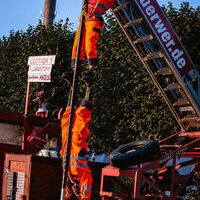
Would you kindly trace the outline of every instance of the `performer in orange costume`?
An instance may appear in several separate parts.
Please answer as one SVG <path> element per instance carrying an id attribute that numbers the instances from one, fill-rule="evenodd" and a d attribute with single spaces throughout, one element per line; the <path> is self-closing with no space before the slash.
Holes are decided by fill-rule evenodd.
<path id="1" fill-rule="evenodd" d="M 96 66 L 98 62 L 97 53 L 97 44 L 104 22 L 102 15 L 110 8 L 111 8 L 115 0 L 88 0 L 88 6 L 83 9 L 83 13 L 85 16 L 84 26 L 83 37 L 82 46 L 80 56 L 80 60 L 82 60 L 86 50 L 87 60 L 88 58 L 89 69 L 90 69 Z M 72 53 L 72 60 L 71 64 L 72 68 L 74 68 L 77 49 L 78 40 L 79 32 L 79 27 L 78 27 L 75 38 Z"/>
<path id="2" fill-rule="evenodd" d="M 88 128 L 88 124 L 91 118 L 91 112 L 94 105 L 89 99 L 90 95 L 90 84 L 94 81 L 94 77 L 93 68 L 97 65 L 98 61 L 97 56 L 97 44 L 104 22 L 102 16 L 109 8 L 111 8 L 115 0 L 89 0 L 87 7 L 85 5 L 82 11 L 85 16 L 84 25 L 82 46 L 79 60 L 83 60 L 83 57 L 86 51 L 89 67 L 89 71 L 84 77 L 87 83 L 87 90 L 85 99 L 81 103 L 81 104 L 78 108 L 74 107 L 74 114 L 72 130 L 72 141 L 71 145 L 70 154 L 69 166 L 65 200 L 69 199 L 74 194 L 78 199 L 87 200 L 91 199 L 92 180 L 91 171 L 87 164 L 86 156 L 88 149 L 88 144 L 87 140 L 90 133 Z M 66 143 L 68 127 L 70 109 L 68 105 L 64 114 L 61 120 L 62 136 L 62 147 L 61 152 L 62 157 L 65 153 Z M 73 70 L 75 63 L 76 55 L 78 43 L 79 31 L 79 27 L 78 27 L 75 38 L 72 53 L 72 60 L 71 65 Z"/>
<path id="3" fill-rule="evenodd" d="M 85 99 L 83 99 L 79 107 L 75 107 L 74 110 L 72 130 L 72 140 L 71 144 L 69 164 L 69 168 L 67 176 L 67 183 L 65 199 L 69 199 L 73 194 L 80 199 L 85 200 L 89 200 L 91 196 L 92 184 L 92 178 L 91 171 L 88 166 L 86 156 L 88 149 L 88 143 L 87 141 L 90 134 L 89 127 L 88 129 L 88 124 L 91 118 L 91 113 L 94 105 L 89 99 L 90 89 L 88 86 L 87 89 Z M 67 136 L 69 119 L 70 109 L 69 102 L 61 120 L 62 138 L 62 148 L 60 153 L 63 157 L 65 153 Z"/>

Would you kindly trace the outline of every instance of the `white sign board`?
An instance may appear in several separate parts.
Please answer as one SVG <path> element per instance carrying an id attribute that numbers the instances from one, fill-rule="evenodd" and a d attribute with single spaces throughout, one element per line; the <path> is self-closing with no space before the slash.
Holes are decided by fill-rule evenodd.
<path id="1" fill-rule="evenodd" d="M 48 56 L 33 56 L 29 57 L 28 62 L 29 67 L 28 74 L 28 82 L 51 82 L 51 74 L 52 66 L 55 62 L 55 55 L 52 55 Z"/>
<path id="2" fill-rule="evenodd" d="M 32 75 L 28 75 L 28 82 L 51 82 L 51 75 L 45 74 L 30 74 Z"/>
<path id="3" fill-rule="evenodd" d="M 30 65 L 29 68 L 28 75 L 35 74 L 49 74 L 50 75 L 52 69 L 52 65 Z"/>
<path id="4" fill-rule="evenodd" d="M 28 59 L 28 65 L 51 65 L 55 64 L 55 57 L 57 56 L 53 55 L 48 55 L 50 56 L 30 56 Z"/>

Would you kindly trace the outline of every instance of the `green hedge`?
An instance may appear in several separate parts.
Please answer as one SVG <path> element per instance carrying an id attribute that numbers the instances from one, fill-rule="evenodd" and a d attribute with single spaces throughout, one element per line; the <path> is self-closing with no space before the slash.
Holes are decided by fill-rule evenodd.
<path id="1" fill-rule="evenodd" d="M 106 17 L 107 21 L 98 46 L 100 62 L 96 72 L 97 80 L 93 88 L 94 90 L 96 107 L 93 114 L 90 126 L 91 134 L 89 142 L 91 149 L 98 153 L 109 152 L 118 145 L 140 139 L 147 139 L 150 135 L 158 139 L 165 137 L 179 130 L 177 123 L 163 99 L 158 92 L 148 74 L 129 43 L 119 26 L 109 13 Z M 72 30 L 72 26 L 67 19 L 66 22 L 58 22 L 46 29 L 40 23 L 35 27 L 30 26 L 25 32 L 11 32 L 9 37 L 0 38 L 0 110 L 7 110 L 15 112 L 24 112 L 28 68 L 27 61 L 29 56 L 38 55 L 52 55 L 56 54 L 56 63 L 53 67 L 51 83 L 40 84 L 32 83 L 31 88 L 30 99 L 34 98 L 39 90 L 44 90 L 47 100 L 47 104 L 49 111 L 50 117 L 57 117 L 57 113 L 60 107 L 64 106 L 67 100 L 69 89 L 66 84 L 61 78 L 61 73 L 70 71 L 71 50 L 73 45 L 74 33 Z M 200 53 L 199 51 L 200 41 L 196 38 L 200 38 L 199 17 L 199 8 L 195 9 L 190 7 L 188 3 L 183 3 L 178 11 L 170 3 L 167 7 L 163 8 L 196 65 L 200 64 Z M 85 88 L 81 77 L 78 88 L 78 101 L 84 94 Z M 86 69 L 86 59 L 83 64 Z"/>

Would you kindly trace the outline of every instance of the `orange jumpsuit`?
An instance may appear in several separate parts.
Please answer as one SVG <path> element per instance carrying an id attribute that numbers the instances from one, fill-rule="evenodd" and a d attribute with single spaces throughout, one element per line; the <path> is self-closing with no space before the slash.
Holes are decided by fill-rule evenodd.
<path id="1" fill-rule="evenodd" d="M 91 171 L 88 166 L 87 163 L 86 154 L 88 150 L 88 144 L 87 140 L 89 135 L 90 135 L 90 132 L 88 128 L 88 124 L 91 118 L 91 111 L 94 105 L 90 102 L 85 100 L 82 100 L 81 104 L 78 108 L 74 107 L 74 115 L 72 129 L 72 137 L 70 153 L 69 166 L 67 182 L 68 183 L 70 183 L 70 179 L 74 182 L 79 185 L 80 189 L 80 195 L 81 199 L 85 198 L 90 199 L 91 195 L 92 183 L 92 178 Z M 62 136 L 62 148 L 60 152 L 62 156 L 65 154 L 68 125 L 69 119 L 70 107 L 68 106 L 61 120 Z M 66 191 L 65 199 L 69 199 L 69 198 L 72 194 L 71 188 L 70 188 L 69 184 L 67 184 Z"/>
<path id="2" fill-rule="evenodd" d="M 81 50 L 80 55 L 80 60 L 83 60 L 84 55 L 86 50 L 86 53 L 89 65 L 94 65 L 94 66 L 98 63 L 97 52 L 97 45 L 100 33 L 104 24 L 104 22 L 102 16 L 109 8 L 111 8 L 115 0 L 89 0 L 88 3 L 87 11 L 84 23 L 83 37 Z M 79 26 L 76 33 L 76 34 L 72 51 L 72 60 L 71 64 L 72 68 L 74 67 L 75 63 L 77 49 L 79 33 Z"/>

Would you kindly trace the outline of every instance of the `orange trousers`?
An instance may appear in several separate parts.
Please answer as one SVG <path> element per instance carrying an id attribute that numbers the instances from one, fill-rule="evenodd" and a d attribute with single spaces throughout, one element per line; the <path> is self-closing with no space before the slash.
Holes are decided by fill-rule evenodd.
<path id="1" fill-rule="evenodd" d="M 80 60 L 84 60 L 83 59 L 85 52 L 86 52 L 88 63 L 90 65 L 94 65 L 94 66 L 98 63 L 97 50 L 97 45 L 98 41 L 103 25 L 104 25 L 103 18 L 101 17 L 97 19 L 97 17 L 93 16 L 89 18 L 86 17 L 84 23 L 83 37 L 80 55 Z M 75 62 L 77 52 L 77 48 L 78 42 L 80 25 L 78 28 L 76 32 L 75 38 L 72 51 L 72 60 L 71 65 L 73 69 Z"/>
<path id="2" fill-rule="evenodd" d="M 69 166 L 67 181 L 66 193 L 65 198 L 66 200 L 70 198 L 71 195 L 72 197 L 72 191 L 70 187 L 70 181 L 74 182 L 79 185 L 80 189 L 80 197 L 81 199 L 85 198 L 90 199 L 91 197 L 92 181 L 93 181 L 92 177 L 91 172 L 87 164 L 86 154 L 88 150 L 88 143 L 87 141 L 90 134 L 89 127 L 88 129 L 88 124 L 91 118 L 91 112 L 93 105 L 92 103 L 85 100 L 83 100 L 78 108 L 74 108 L 74 115 L 72 129 L 72 137 L 70 153 Z M 62 148 L 60 152 L 61 155 L 64 156 L 65 152 L 67 136 L 69 117 L 70 111 L 70 107 L 68 106 L 61 120 L 62 138 Z"/>

